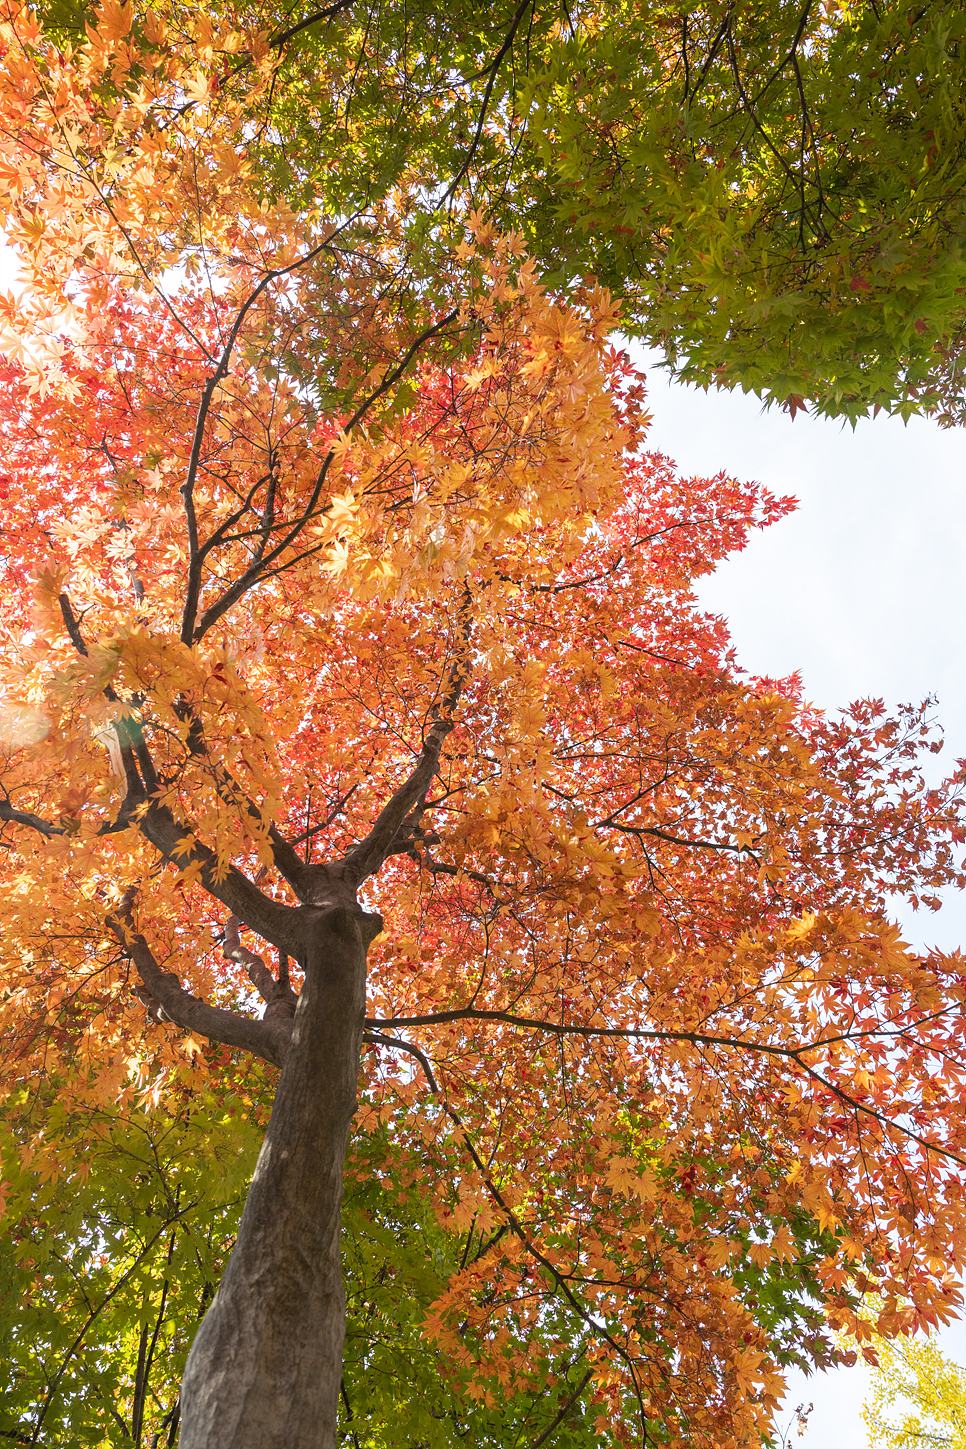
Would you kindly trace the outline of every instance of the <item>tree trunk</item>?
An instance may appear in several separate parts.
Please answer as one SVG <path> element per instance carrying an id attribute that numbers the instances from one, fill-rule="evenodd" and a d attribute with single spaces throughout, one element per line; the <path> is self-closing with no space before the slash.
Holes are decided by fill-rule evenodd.
<path id="1" fill-rule="evenodd" d="M 370 941 L 381 928 L 381 919 L 356 909 L 304 907 L 307 942 L 300 959 L 306 975 L 295 1017 L 292 1041 L 280 1077 L 271 1119 L 244 1209 L 239 1234 L 216 1295 L 192 1346 L 183 1380 L 180 1449 L 334 1449 L 345 1324 L 345 1306 L 339 1247 L 343 1168 L 351 1120 L 354 1116 L 365 1003 L 366 954 Z"/>

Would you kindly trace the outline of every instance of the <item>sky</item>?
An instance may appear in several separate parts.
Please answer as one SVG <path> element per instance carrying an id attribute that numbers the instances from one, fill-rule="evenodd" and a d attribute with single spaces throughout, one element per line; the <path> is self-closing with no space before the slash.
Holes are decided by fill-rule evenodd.
<path id="1" fill-rule="evenodd" d="M 806 699 L 830 713 L 858 698 L 882 698 L 888 706 L 938 696 L 936 714 L 946 730 L 946 747 L 935 763 L 945 774 L 966 751 L 966 429 L 944 430 L 925 420 L 903 421 L 881 415 L 851 428 L 835 421 L 764 410 L 758 398 L 735 393 L 706 393 L 671 382 L 643 349 L 632 348 L 633 360 L 647 372 L 651 427 L 647 445 L 670 456 L 686 476 L 724 471 L 800 499 L 796 513 L 754 536 L 748 547 L 698 586 L 702 605 L 728 619 L 740 664 L 752 673 L 777 677 L 801 671 Z M 784 1428 L 797 1403 L 814 1404 L 805 1435 L 792 1441 L 800 1449 L 867 1449 L 868 1439 L 860 1412 L 869 1379 L 866 1369 L 858 1367 L 792 1381 L 779 1426 Z M 896 910 L 905 937 L 915 948 L 952 950 L 966 944 L 966 899 L 949 893 L 939 914 Z M 941 1334 L 940 1347 L 966 1367 L 966 1319 Z"/>

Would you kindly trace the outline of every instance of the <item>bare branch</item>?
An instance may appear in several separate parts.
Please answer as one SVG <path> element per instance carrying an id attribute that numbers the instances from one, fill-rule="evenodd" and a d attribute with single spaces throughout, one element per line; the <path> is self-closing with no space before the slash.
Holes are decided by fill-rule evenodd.
<path id="1" fill-rule="evenodd" d="M 537 593 L 543 592 L 555 595 L 568 590 L 584 587 L 612 576 L 623 566 L 632 551 L 643 546 L 668 533 L 698 527 L 697 521 L 684 520 L 653 531 L 634 540 L 621 551 L 607 568 L 580 579 L 554 585 L 531 585 L 531 591 Z"/>
<path id="2" fill-rule="evenodd" d="M 287 968 L 287 957 L 283 956 L 284 969 L 277 980 L 259 955 L 243 946 L 240 941 L 240 922 L 236 915 L 230 914 L 226 923 L 223 953 L 227 959 L 244 966 L 250 980 L 266 1003 L 266 1009 L 263 1019 L 294 1018 L 298 999 L 289 982 Z"/>
<path id="3" fill-rule="evenodd" d="M 293 848 L 310 840 L 313 836 L 326 829 L 336 820 L 355 791 L 359 788 L 361 781 L 356 781 L 342 796 L 338 797 L 325 819 L 315 825 L 308 827 L 292 840 L 291 844 Z"/>
<path id="4" fill-rule="evenodd" d="M 856 1033 L 853 1037 L 821 1039 L 795 1047 L 786 1047 L 734 1037 L 707 1033 L 653 1028 L 629 1028 L 586 1026 L 522 1017 L 503 1011 L 466 1008 L 447 1012 L 429 1013 L 423 1016 L 388 1019 L 367 1019 L 365 1025 L 367 1032 L 374 1028 L 443 1024 L 463 1019 L 495 1020 L 526 1029 L 542 1031 L 559 1036 L 605 1037 L 672 1042 L 687 1042 L 693 1045 L 743 1050 L 792 1063 L 811 1079 L 857 1113 L 870 1117 L 880 1125 L 900 1134 L 927 1150 L 966 1167 L 966 1158 L 929 1140 L 902 1123 L 859 1101 L 804 1060 L 806 1054 L 825 1049 L 840 1042 L 868 1036 L 895 1039 L 896 1032 Z"/>
<path id="5" fill-rule="evenodd" d="M 716 842 L 676 836 L 655 827 L 636 827 L 622 824 L 611 816 L 596 822 L 596 828 L 610 827 L 623 833 L 633 835 L 639 838 L 646 835 L 688 848 L 700 848 L 748 855 L 758 863 L 759 857 L 749 846 L 740 846 L 727 842 Z"/>
<path id="6" fill-rule="evenodd" d="M 223 953 L 226 959 L 244 966 L 249 979 L 266 1003 L 271 1002 L 277 982 L 260 955 L 243 946 L 240 940 L 240 921 L 236 915 L 230 914 L 226 922 L 223 946 Z"/>
<path id="7" fill-rule="evenodd" d="M 88 649 L 82 636 L 79 624 L 74 614 L 67 592 L 60 592 L 58 599 L 63 619 L 69 636 L 77 652 L 84 656 L 88 656 Z"/>
<path id="8" fill-rule="evenodd" d="M 430 1088 L 434 1095 L 439 1093 L 439 1087 L 428 1059 L 423 1052 L 412 1044 L 395 1038 L 386 1037 L 378 1033 L 366 1030 L 363 1041 L 384 1045 L 393 1049 L 403 1050 L 418 1060 L 426 1076 Z"/>
<path id="9" fill-rule="evenodd" d="M 494 900 L 498 900 L 493 883 L 486 875 L 471 868 L 436 861 L 421 847 L 426 844 L 438 843 L 438 838 L 421 832 L 399 852 L 409 854 L 421 868 L 433 875 L 446 875 L 459 880 L 465 879 L 473 881 L 485 888 Z"/>
<path id="10" fill-rule="evenodd" d="M 184 989 L 175 975 L 160 966 L 143 935 L 136 932 L 133 919 L 134 891 L 129 889 L 123 896 L 118 911 L 107 918 L 107 924 L 138 971 L 144 989 L 137 993 L 155 1021 L 168 1020 L 184 1029 L 233 1047 L 248 1051 L 277 1066 L 282 1066 L 291 1037 L 292 1023 L 279 1018 L 258 1021 L 207 1004 Z"/>

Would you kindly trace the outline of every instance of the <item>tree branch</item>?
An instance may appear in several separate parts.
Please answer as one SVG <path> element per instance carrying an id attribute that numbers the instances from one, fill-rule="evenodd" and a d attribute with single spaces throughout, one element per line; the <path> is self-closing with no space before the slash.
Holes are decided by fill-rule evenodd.
<path id="1" fill-rule="evenodd" d="M 118 911 L 107 917 L 107 925 L 137 969 L 145 990 L 137 993 L 155 1021 L 168 1020 L 184 1029 L 232 1047 L 248 1051 L 277 1066 L 282 1066 L 292 1034 L 292 1021 L 278 1018 L 259 1021 L 209 1005 L 185 990 L 175 975 L 160 966 L 143 935 L 136 932 L 133 919 L 134 889 L 124 892 Z"/>
<path id="2" fill-rule="evenodd" d="M 365 1026 L 373 1040 L 372 1028 L 443 1024 L 463 1019 L 502 1021 L 524 1029 L 544 1031 L 559 1036 L 606 1037 L 688 1043 L 699 1046 L 720 1047 L 747 1051 L 793 1063 L 812 1080 L 854 1111 L 870 1117 L 881 1126 L 897 1132 L 927 1150 L 966 1167 L 966 1158 L 927 1139 L 912 1129 L 859 1101 L 804 1060 L 806 1054 L 837 1044 L 844 1038 L 821 1039 L 795 1047 L 780 1047 L 772 1044 L 707 1033 L 647 1028 L 626 1028 L 571 1025 L 533 1018 L 520 1017 L 508 1012 L 470 1008 L 428 1014 L 422 1016 L 387 1019 L 366 1019 Z M 868 1036 L 894 1039 L 895 1032 L 856 1033 L 846 1041 Z M 407 1044 L 405 1050 L 417 1051 Z"/>
<path id="3" fill-rule="evenodd" d="M 330 245 L 328 238 L 287 266 L 268 271 L 253 290 L 237 313 L 216 367 L 204 386 L 198 409 L 186 477 L 181 489 L 188 531 L 189 553 L 189 566 L 181 633 L 181 640 L 189 645 L 195 641 L 195 621 L 200 597 L 204 554 L 200 549 L 194 503 L 194 489 L 208 416 L 216 387 L 226 375 L 233 350 L 243 323 L 250 309 L 270 283 L 288 275 L 313 260 Z"/>
<path id="4" fill-rule="evenodd" d="M 310 496 L 301 514 L 288 526 L 284 536 L 263 558 L 252 564 L 204 612 L 189 642 L 199 642 L 213 625 L 256 583 L 267 574 L 271 567 L 317 514 L 319 500 L 333 455 L 330 451 L 322 463 Z M 348 434 L 374 405 L 401 377 L 420 348 L 458 316 L 458 308 L 453 310 L 427 328 L 415 339 L 400 361 L 359 406 L 343 426 L 343 431 Z"/>
<path id="5" fill-rule="evenodd" d="M 195 864 L 205 890 L 277 948 L 297 958 L 302 954 L 302 940 L 297 908 L 274 901 L 233 865 L 224 866 L 210 848 L 195 838 L 190 826 L 177 821 L 169 808 L 152 798 L 138 822 L 142 832 L 169 863 L 181 869 Z"/>
<path id="6" fill-rule="evenodd" d="M 576 1402 L 593 1376 L 593 1371 L 589 1369 L 571 1396 L 565 1401 L 552 1421 L 533 1443 L 530 1449 L 538 1449 L 542 1445 L 561 1422 Z"/>
<path id="7" fill-rule="evenodd" d="M 517 31 L 525 13 L 533 5 L 533 0 L 522 0 L 512 20 L 510 28 L 496 56 L 487 68 L 490 74 L 481 104 L 477 127 L 466 157 L 438 205 L 445 205 L 454 194 L 457 187 L 469 169 L 479 144 L 488 109 L 489 103 L 501 64 L 511 47 Z"/>
<path id="8" fill-rule="evenodd" d="M 656 827 L 637 827 L 622 824 L 611 816 L 606 817 L 595 823 L 595 828 L 609 827 L 624 833 L 640 837 L 646 835 L 688 848 L 699 848 L 749 855 L 757 864 L 760 857 L 748 846 L 740 846 L 727 842 L 716 842 L 675 836 Z"/>
<path id="9" fill-rule="evenodd" d="M 309 826 L 291 841 L 291 847 L 294 848 L 309 841 L 313 836 L 326 829 L 336 820 L 355 791 L 359 788 L 361 781 L 356 781 L 341 797 L 337 797 L 335 805 L 331 807 L 329 812 L 325 819 L 313 826 Z"/>
<path id="10" fill-rule="evenodd" d="M 47 838 L 61 835 L 65 833 L 62 826 L 55 825 L 30 812 L 18 811 L 7 799 L 6 801 L 0 801 L 0 821 L 7 821 L 23 825 L 36 831 Z"/>
<path id="11" fill-rule="evenodd" d="M 75 616 L 67 593 L 62 591 L 57 598 L 67 632 L 77 652 L 84 656 L 88 656 L 88 649 L 81 633 L 79 623 Z"/>
<path id="12" fill-rule="evenodd" d="M 493 899 L 499 903 L 492 881 L 482 873 L 470 868 L 436 861 L 420 847 L 426 844 L 438 843 L 438 837 L 421 834 L 398 853 L 407 853 L 423 869 L 434 875 L 446 875 L 459 880 L 464 879 L 473 881 L 485 888 Z"/>
<path id="13" fill-rule="evenodd" d="M 265 1020 L 280 1018 L 290 1020 L 294 1018 L 298 998 L 286 977 L 277 980 L 259 955 L 243 946 L 240 941 L 240 921 L 236 915 L 230 914 L 226 923 L 223 953 L 227 959 L 244 966 L 250 980 L 266 1003 Z"/>
<path id="14" fill-rule="evenodd" d="M 33 1448 L 36 1444 L 46 1416 L 60 1380 L 81 1344 L 92 1323 L 130 1279 L 141 1263 L 149 1254 L 158 1240 L 167 1230 L 192 1211 L 198 1204 L 193 1201 L 189 1206 L 174 1213 L 151 1237 L 131 1264 L 97 1306 L 89 1312 L 88 1317 L 78 1334 L 68 1348 L 63 1361 L 48 1386 L 30 1438 L 22 1440 Z"/>
<path id="15" fill-rule="evenodd" d="M 524 1226 L 493 1180 L 478 1152 L 460 1115 L 447 1101 L 438 1084 L 426 1055 L 411 1043 L 401 1039 L 389 1038 L 366 1032 L 364 1040 L 375 1041 L 411 1055 L 420 1063 L 432 1092 L 437 1098 L 442 1109 L 458 1129 L 469 1156 L 477 1169 L 490 1196 L 501 1212 L 510 1229 L 519 1239 L 528 1253 L 547 1273 L 556 1290 L 561 1293 L 588 1328 L 596 1335 L 600 1336 L 629 1367 L 636 1388 L 636 1376 L 627 1353 L 615 1340 L 603 1324 L 589 1312 L 579 1300 L 564 1275 L 531 1241 Z"/>
<path id="16" fill-rule="evenodd" d="M 269 43 L 272 48 L 280 50 L 290 40 L 306 28 L 321 21 L 330 19 L 351 8 L 355 0 L 336 0 L 333 4 L 312 14 L 286 30 L 277 31 L 269 38 Z"/>
<path id="17" fill-rule="evenodd" d="M 435 721 L 426 735 L 415 768 L 382 809 L 368 835 L 347 853 L 341 864 L 356 886 L 377 871 L 389 855 L 405 851 L 407 841 L 418 826 L 425 807 L 425 797 L 437 773 L 443 742 L 454 726 L 453 716 L 468 674 L 467 654 L 472 623 L 471 607 L 472 597 L 468 585 L 464 589 L 459 617 L 460 625 L 456 656 L 448 672 L 446 693 L 441 704 L 434 708 Z"/>

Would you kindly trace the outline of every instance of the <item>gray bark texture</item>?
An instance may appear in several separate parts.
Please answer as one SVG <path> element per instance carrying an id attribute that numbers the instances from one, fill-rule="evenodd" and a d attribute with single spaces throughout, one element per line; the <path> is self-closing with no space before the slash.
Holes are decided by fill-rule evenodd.
<path id="1" fill-rule="evenodd" d="M 355 1108 L 365 1005 L 366 956 L 369 944 L 381 928 L 381 919 L 357 908 L 335 907 L 300 910 L 306 932 L 300 958 L 305 976 L 268 1129 L 245 1206 L 239 1234 L 219 1288 L 192 1346 L 182 1384 L 180 1449 L 335 1449 L 345 1320 L 339 1243 L 343 1169 L 349 1131 Z"/>

